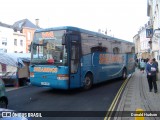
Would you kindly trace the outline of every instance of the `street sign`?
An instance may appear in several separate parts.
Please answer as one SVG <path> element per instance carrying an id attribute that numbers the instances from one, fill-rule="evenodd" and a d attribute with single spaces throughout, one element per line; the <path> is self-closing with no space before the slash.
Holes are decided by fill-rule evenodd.
<path id="1" fill-rule="evenodd" d="M 152 38 L 153 34 L 153 28 L 149 28 L 151 29 L 146 29 L 146 38 Z"/>

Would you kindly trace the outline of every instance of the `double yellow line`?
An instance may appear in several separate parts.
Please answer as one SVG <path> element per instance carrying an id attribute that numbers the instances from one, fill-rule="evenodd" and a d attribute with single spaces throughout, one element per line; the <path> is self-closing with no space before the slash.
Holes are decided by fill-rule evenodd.
<path id="1" fill-rule="evenodd" d="M 127 83 L 127 82 L 130 77 L 128 77 L 124 82 L 120 88 L 113 101 L 107 112 L 107 114 L 105 116 L 104 120 L 110 120 L 111 118 L 112 113 L 114 110 L 117 103 L 122 92 L 124 88 Z"/>

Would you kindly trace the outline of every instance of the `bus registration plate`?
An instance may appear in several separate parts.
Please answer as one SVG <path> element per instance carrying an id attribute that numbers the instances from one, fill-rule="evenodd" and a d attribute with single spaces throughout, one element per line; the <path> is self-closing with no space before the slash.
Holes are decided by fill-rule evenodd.
<path id="1" fill-rule="evenodd" d="M 41 85 L 46 85 L 47 86 L 51 84 L 48 82 L 41 82 Z"/>

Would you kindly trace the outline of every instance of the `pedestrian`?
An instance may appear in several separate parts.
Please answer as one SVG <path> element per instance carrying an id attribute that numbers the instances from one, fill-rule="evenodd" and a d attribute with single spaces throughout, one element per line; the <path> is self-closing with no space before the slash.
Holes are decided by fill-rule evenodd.
<path id="1" fill-rule="evenodd" d="M 153 59 L 150 58 L 146 66 L 147 78 L 148 78 L 149 90 L 151 93 L 153 86 L 154 88 L 154 92 L 157 93 L 157 89 L 156 76 L 157 69 L 158 69 L 156 64 L 153 63 Z"/>
<path id="2" fill-rule="evenodd" d="M 140 63 L 141 59 L 139 59 L 138 62 L 138 69 L 140 69 Z"/>
<path id="3" fill-rule="evenodd" d="M 158 63 L 154 57 L 153 59 L 153 63 L 157 65 L 157 69 L 156 78 L 156 82 L 158 79 L 158 74 L 159 70 L 158 67 Z"/>
<path id="4" fill-rule="evenodd" d="M 142 59 L 140 63 L 140 69 L 142 72 L 143 74 L 144 72 L 144 70 L 146 65 L 143 59 Z"/>
<path id="5" fill-rule="evenodd" d="M 149 59 L 150 58 L 146 58 L 145 62 L 148 63 Z"/>
<path id="6" fill-rule="evenodd" d="M 135 62 L 137 69 L 138 67 L 138 59 L 136 59 L 136 64 Z"/>

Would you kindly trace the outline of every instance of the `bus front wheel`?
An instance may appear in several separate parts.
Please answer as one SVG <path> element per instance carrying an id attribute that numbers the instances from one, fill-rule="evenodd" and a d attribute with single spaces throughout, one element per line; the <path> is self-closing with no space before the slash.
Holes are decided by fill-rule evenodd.
<path id="1" fill-rule="evenodd" d="M 127 70 L 125 69 L 124 68 L 122 74 L 122 78 L 124 81 L 127 77 Z"/>
<path id="2" fill-rule="evenodd" d="M 85 76 L 84 83 L 84 89 L 87 90 L 91 88 L 93 83 L 93 78 L 91 74 L 89 74 Z"/>

